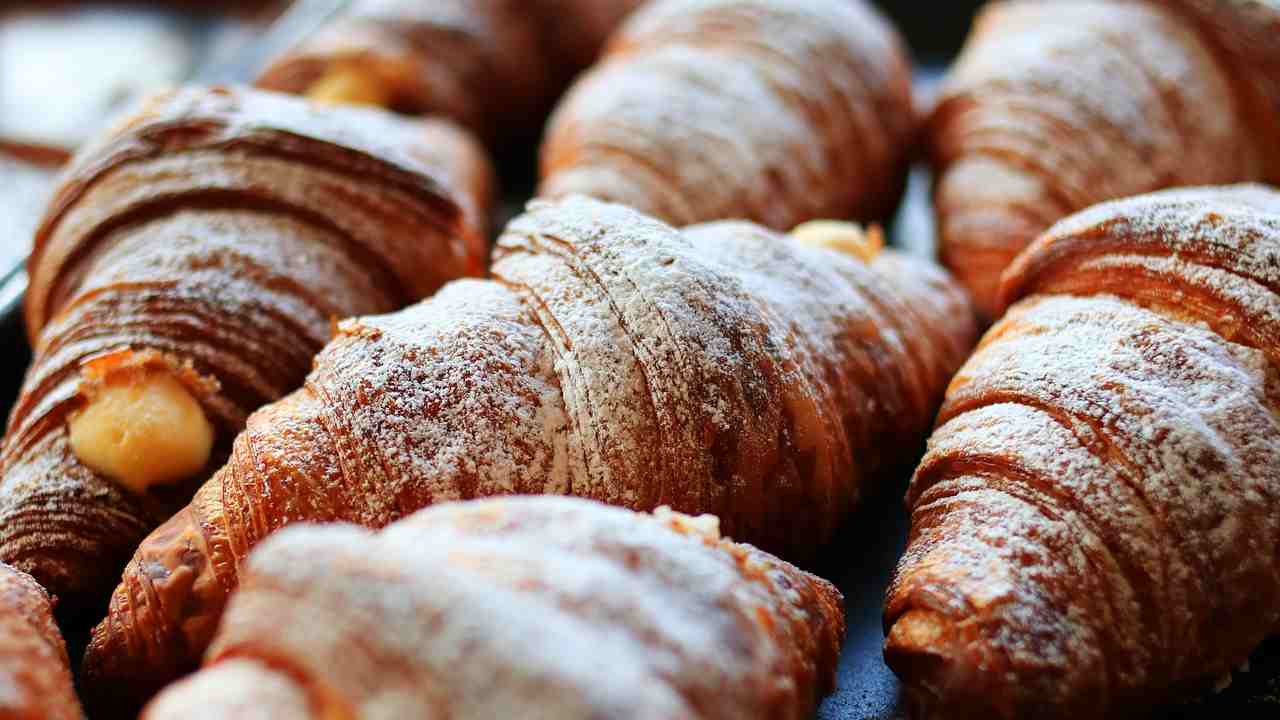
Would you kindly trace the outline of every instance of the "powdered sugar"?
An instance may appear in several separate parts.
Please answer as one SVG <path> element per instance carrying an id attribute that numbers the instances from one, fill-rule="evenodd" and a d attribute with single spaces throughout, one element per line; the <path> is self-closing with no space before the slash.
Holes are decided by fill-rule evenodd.
<path id="1" fill-rule="evenodd" d="M 221 388 L 200 398 L 206 414 L 220 431 L 214 460 L 221 459 L 251 411 L 299 386 L 337 316 L 392 310 L 433 290 L 446 280 L 481 270 L 484 229 L 477 221 L 488 201 L 489 167 L 473 142 L 455 128 L 435 121 L 407 121 L 367 110 L 315 110 L 302 100 L 245 90 L 190 88 L 157 96 L 119 126 L 82 150 L 65 171 L 39 232 L 28 268 L 27 320 L 37 354 L 6 433 L 0 494 L 0 556 L 18 561 L 69 603 L 103 592 L 119 575 L 110 560 L 130 551 L 145 533 L 182 505 L 208 468 L 182 486 L 138 497 L 80 464 L 66 443 L 66 418 L 85 401 L 79 391 L 80 362 L 99 353 L 130 350 L 163 352 Z"/>
<path id="2" fill-rule="evenodd" d="M 1230 58 L 1221 52 L 1222 38 L 1211 38 L 1209 24 L 1233 46 L 1252 43 L 1260 56 L 1271 43 L 1257 41 L 1258 29 L 1225 2 L 1201 13 L 1216 18 L 1201 25 L 1176 6 L 1196 3 L 1102 2 L 1090 0 L 1070 3 L 1012 2 L 993 4 L 984 12 L 964 53 L 947 80 L 928 127 L 939 178 L 937 198 L 942 256 L 975 294 L 985 313 L 998 314 L 995 292 L 1000 271 L 1052 221 L 1100 202 L 1176 186 L 1275 179 L 1280 157 L 1272 141 L 1273 111 L 1259 111 L 1270 102 L 1249 97 L 1248 84 L 1260 81 L 1271 58 L 1254 65 L 1243 51 Z M 990 164 L 983 177 L 1005 178 L 1002 189 L 973 176 L 977 163 Z"/>
<path id="3" fill-rule="evenodd" d="M 604 59 L 571 89 L 550 122 L 542 153 L 544 197 L 578 193 L 625 203 L 678 225 L 716 219 L 747 218 L 781 230 L 817 217 L 874 217 L 892 203 L 913 123 L 908 68 L 903 49 L 887 24 L 863 3 L 761 0 L 671 0 L 649 4 L 636 13 L 614 38 Z"/>
<path id="4" fill-rule="evenodd" d="M 256 413 L 236 442 L 230 463 L 199 492 L 186 517 L 142 545 L 113 601 L 113 618 L 131 618 L 129 597 L 147 586 L 164 596 L 166 607 L 193 608 L 195 614 L 159 632 L 166 653 L 201 647 L 203 640 L 190 634 L 170 642 L 185 627 L 210 627 L 249 550 L 268 534 L 295 521 L 349 520 L 377 528 L 432 503 L 498 494 L 566 493 L 647 510 L 661 505 L 718 515 L 727 534 L 800 555 L 812 553 L 882 471 L 915 447 L 947 378 L 973 340 L 974 326 L 962 293 L 935 269 L 885 253 L 870 265 L 831 250 L 807 248 L 756 226 L 728 222 L 682 233 L 627 208 L 578 197 L 532 204 L 499 240 L 491 279 L 452 282 L 429 300 L 398 313 L 344 321 L 302 390 Z M 101 626 L 95 644 L 127 655 L 125 621 Z M 201 577 L 184 585 L 171 580 L 195 565 Z M 192 551 L 189 534 L 198 532 L 207 548 Z"/>
<path id="5" fill-rule="evenodd" d="M 939 423 L 907 499 L 913 510 L 913 537 L 888 600 L 891 621 L 920 612 L 939 613 L 928 644 L 891 631 L 890 658 L 907 658 L 922 652 L 947 659 L 927 678 L 909 673 L 908 682 L 940 687 L 996 654 L 1009 664 L 984 693 L 1013 693 L 1019 706 L 1092 707 L 1120 713 L 1135 696 L 1145 703 L 1163 699 L 1167 688 L 1212 681 L 1237 663 L 1280 621 L 1280 517 L 1273 511 L 1280 498 L 1280 419 L 1277 270 L 1280 247 L 1280 195 L 1259 187 L 1169 191 L 1098 207 L 1058 224 L 1009 270 L 1005 290 L 1015 303 L 953 380 Z M 960 634 L 980 627 L 980 640 L 964 646 Z"/>
<path id="6" fill-rule="evenodd" d="M 234 602 L 210 659 L 267 657 L 288 665 L 294 678 L 329 688 L 328 699 L 367 717 L 419 715 L 429 709 L 455 717 L 587 718 L 608 715 L 654 718 L 688 715 L 704 718 L 801 717 L 815 702 L 815 681 L 831 671 L 840 620 L 831 586 L 751 549 L 671 531 L 682 519 L 667 513 L 660 520 L 577 500 L 554 498 L 518 498 L 438 506 L 371 536 L 342 527 L 296 529 L 277 535 L 253 555 L 243 591 Z M 200 690 L 200 678 L 193 687 L 179 686 L 155 707 L 183 708 L 176 698 Z M 344 623 L 324 622 L 324 616 L 341 611 Z"/>

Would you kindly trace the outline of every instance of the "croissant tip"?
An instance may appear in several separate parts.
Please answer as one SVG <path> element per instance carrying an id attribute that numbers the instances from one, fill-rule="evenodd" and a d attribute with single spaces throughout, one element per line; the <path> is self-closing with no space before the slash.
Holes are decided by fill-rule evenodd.
<path id="1" fill-rule="evenodd" d="M 99 679 L 109 677 L 114 674 L 113 660 L 129 656 L 133 653 L 124 634 L 115 629 L 112 622 L 113 608 L 108 617 L 92 628 L 80 665 L 81 674 L 87 687 L 95 686 Z M 113 598 L 112 606 L 116 605 Z"/>
<path id="2" fill-rule="evenodd" d="M 199 547 L 192 539 L 198 532 L 188 510 L 180 512 L 163 525 L 139 548 L 137 556 L 125 570 L 122 581 L 111 598 L 107 615 L 93 630 L 81 662 L 82 678 L 88 706 L 132 715 L 169 681 L 195 669 L 199 660 L 197 652 L 192 650 L 190 637 L 193 632 L 201 638 L 212 634 L 212 624 L 198 612 L 199 593 L 192 588 L 200 574 L 183 562 L 201 555 L 192 548 Z"/>
<path id="3" fill-rule="evenodd" d="M 964 658 L 976 649 L 971 648 L 954 621 L 933 610 L 911 608 L 892 621 L 887 630 L 883 653 L 886 663 L 902 681 L 911 717 L 921 720 L 938 716 L 934 709 L 944 706 L 952 708 L 983 709 L 982 715 L 965 714 L 964 717 L 1005 717 L 1005 714 L 990 706 L 991 698 L 1002 694 L 991 691 L 988 680 L 1001 674 L 996 672 L 986 673 L 981 678 L 965 672 L 966 668 L 981 666 Z"/>
<path id="4" fill-rule="evenodd" d="M 94 717 L 136 717 L 148 700 L 163 688 L 171 676 L 158 677 L 147 666 L 147 658 L 138 658 L 136 648 L 130 647 L 127 634 L 111 627 L 107 620 L 93 629 L 90 640 L 80 663 L 81 688 L 85 704 Z M 174 677 L 180 677 L 195 669 L 195 664 L 184 667 L 180 661 L 170 667 Z"/>

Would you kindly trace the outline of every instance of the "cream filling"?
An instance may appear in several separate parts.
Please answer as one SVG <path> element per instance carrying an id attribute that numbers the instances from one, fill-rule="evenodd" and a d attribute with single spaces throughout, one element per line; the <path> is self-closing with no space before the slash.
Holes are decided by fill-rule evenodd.
<path id="1" fill-rule="evenodd" d="M 869 263 L 877 257 L 884 247 L 884 236 L 880 227 L 874 225 L 866 229 L 856 223 L 830 220 L 814 220 L 802 224 L 793 229 L 790 234 L 796 241 L 805 246 L 826 248 L 838 251 Z"/>
<path id="2" fill-rule="evenodd" d="M 215 430 L 192 391 L 169 371 L 139 366 L 87 385 L 88 404 L 71 415 L 68 422 L 70 447 L 75 456 L 88 467 L 106 476 L 132 492 L 142 494 L 154 486 L 174 483 L 193 476 L 204 468 L 209 461 L 215 440 Z"/>

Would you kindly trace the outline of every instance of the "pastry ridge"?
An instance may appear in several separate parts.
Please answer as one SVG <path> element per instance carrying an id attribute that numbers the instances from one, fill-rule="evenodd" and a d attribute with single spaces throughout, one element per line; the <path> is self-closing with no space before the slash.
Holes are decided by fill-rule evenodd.
<path id="1" fill-rule="evenodd" d="M 903 460 L 931 419 L 936 399 L 977 333 L 964 294 L 937 268 L 886 252 L 870 264 L 827 248 L 812 248 L 748 222 L 717 223 L 679 231 L 628 208 L 576 197 L 535 203 L 509 226 L 495 249 L 491 279 L 454 281 L 425 302 L 394 314 L 344 321 L 302 389 L 257 412 L 237 440 L 229 463 L 198 491 L 190 505 L 141 545 L 89 647 L 85 667 L 90 685 L 143 687 L 192 663 L 211 637 L 227 591 L 238 583 L 241 561 L 267 534 L 293 522 L 343 520 L 378 528 L 428 504 L 496 495 L 571 494 L 644 511 L 666 504 L 683 512 L 715 512 L 729 535 L 796 557 L 809 556 L 872 485 Z"/>
<path id="2" fill-rule="evenodd" d="M 209 472 L 226 457 L 232 439 L 253 409 L 298 387 L 337 317 L 395 309 L 429 293 L 449 278 L 482 273 L 493 179 L 487 158 L 465 131 L 439 121 L 408 122 L 361 109 L 317 109 L 297 99 L 250 90 L 190 88 L 156 96 L 78 154 L 65 171 L 36 237 L 25 308 L 28 333 L 36 355 L 12 412 L 0 459 L 0 558 L 30 572 L 70 607 L 87 606 L 106 593 L 115 573 L 145 534 L 180 507 L 206 475 L 140 494 L 86 466 L 70 447 L 68 422 L 89 398 L 91 372 L 100 366 L 165 371 L 180 380 L 198 402 L 217 435 Z"/>
<path id="3" fill-rule="evenodd" d="M 319 31 L 273 60 L 256 81 L 259 87 L 298 94 L 307 93 L 331 71 L 353 68 L 389 92 L 388 106 L 407 115 L 442 115 L 476 132 L 496 148 L 506 141 L 533 138 L 556 96 L 579 70 L 592 62 L 614 26 L 641 3 L 637 0 L 437 0 L 428 4 L 411 0 L 358 0 L 347 5 Z"/>
<path id="4" fill-rule="evenodd" d="M 925 132 L 937 180 L 935 198 L 941 258 L 974 295 L 981 312 L 997 317 L 1000 274 L 1027 245 L 1059 219 L 1100 202 L 1180 186 L 1249 182 L 1280 182 L 1280 154 L 1270 140 L 1277 132 L 1280 86 L 1275 79 L 1280 63 L 1280 11 L 1262 2 L 1090 0 L 1083 2 L 1005 2 L 988 4 L 980 16 L 961 56 L 943 83 Z"/>
<path id="5" fill-rule="evenodd" d="M 626 204 L 678 226 L 740 217 L 783 231 L 814 218 L 879 219 L 892 211 L 900 196 L 917 119 L 912 105 L 910 62 L 903 43 L 889 23 L 866 3 L 829 0 L 660 0 L 635 11 L 613 35 L 602 58 L 573 85 L 550 118 L 541 149 L 541 196 L 558 197 L 577 193 Z"/>
<path id="6" fill-rule="evenodd" d="M 5 690 L 0 696 L 0 716 L 14 720 L 81 720 L 84 716 L 74 690 L 66 647 L 53 615 L 53 601 L 45 590 L 30 576 L 0 562 L 0 684 Z"/>
<path id="7" fill-rule="evenodd" d="M 952 381 L 930 444 L 906 494 L 913 528 L 885 608 L 886 659 L 906 684 L 923 717 L 1120 717 L 1209 688 L 1235 668 L 1280 624 L 1280 520 L 1273 511 L 1280 491 L 1280 358 L 1275 330 L 1280 312 L 1280 193 L 1259 185 L 1167 191 L 1104 204 L 1062 221 L 1033 244 L 1005 273 L 1001 298 L 1011 306 Z"/>
<path id="8" fill-rule="evenodd" d="M 204 713 L 211 717 L 252 697 L 263 712 L 277 705 L 298 710 L 297 717 L 413 716 L 590 718 L 594 717 L 807 718 L 822 695 L 830 691 L 844 627 L 842 597 L 832 585 L 758 550 L 720 537 L 710 516 L 695 518 L 661 509 L 651 516 L 573 498 L 519 497 L 444 504 L 419 512 L 375 534 L 347 526 L 289 528 L 255 551 L 202 671 L 162 692 L 143 716 L 154 719 Z"/>

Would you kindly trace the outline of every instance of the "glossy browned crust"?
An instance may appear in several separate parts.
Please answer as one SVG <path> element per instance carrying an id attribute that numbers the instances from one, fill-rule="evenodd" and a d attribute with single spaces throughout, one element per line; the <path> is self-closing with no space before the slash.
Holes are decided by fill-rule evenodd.
<path id="1" fill-rule="evenodd" d="M 608 34 L 641 0 L 366 0 L 355 0 L 319 32 L 272 62 L 257 81 L 260 87 L 303 94 L 337 64 L 362 68 L 391 89 L 391 107 L 406 113 L 444 115 L 492 140 L 534 137 L 554 99 L 575 73 L 593 61 Z"/>
<path id="2" fill-rule="evenodd" d="M 862 0 L 657 0 L 632 15 L 613 38 L 602 60 L 574 85 L 551 118 L 541 151 L 541 194 L 547 198 L 579 193 L 629 205 L 679 226 L 719 219 L 749 219 L 783 231 L 811 218 L 880 218 L 897 204 L 916 122 L 912 103 L 910 62 L 896 32 Z"/>
<path id="3" fill-rule="evenodd" d="M 48 595 L 32 577 L 0 562 L 0 689 L 0 716 L 8 720 L 80 720 L 83 715 L 74 691 L 67 652 L 63 640 L 52 615 L 52 604 Z"/>
<path id="4" fill-rule="evenodd" d="M 571 494 L 643 510 L 667 504 L 680 511 L 717 513 L 727 534 L 788 555 L 805 556 L 826 540 L 870 484 L 917 447 L 947 380 L 963 360 L 976 333 L 963 293 L 934 267 L 886 252 L 870 266 L 832 250 L 807 248 L 753 224 L 724 222 L 679 232 L 624 207 L 575 197 L 558 203 L 538 202 L 512 223 L 499 243 L 490 281 L 464 280 L 447 285 L 430 300 L 396 314 L 344 322 L 303 389 L 254 414 L 225 466 L 198 492 L 192 503 L 141 545 L 88 649 L 85 668 L 90 686 L 152 688 L 194 662 L 211 637 L 227 594 L 238 582 L 241 559 L 267 534 L 294 521 L 346 520 L 375 528 L 437 501 L 510 494 Z"/>
<path id="5" fill-rule="evenodd" d="M 157 98 L 78 156 L 65 173 L 34 243 L 25 316 L 36 356 L 11 416 L 0 462 L 0 558 L 30 573 L 65 602 L 75 605 L 104 597 L 139 540 L 182 505 L 223 458 L 250 411 L 298 387 L 338 317 L 395 309 L 429 293 L 446 280 L 482 272 L 490 188 L 489 166 L 475 143 L 456 128 L 438 123 L 409 123 L 367 111 L 314 109 L 295 99 L 256 91 L 189 89 Z M 69 449 L 66 419 L 82 403 L 81 366 L 106 355 L 124 364 L 167 364 L 188 382 L 218 431 L 220 448 L 206 473 L 186 484 L 136 496 L 82 465 Z"/>
<path id="6" fill-rule="evenodd" d="M 1055 226 L 1016 261 L 1005 276 L 1002 298 L 1013 305 L 953 381 L 932 439 L 906 498 L 913 517 L 909 545 L 887 598 L 885 659 L 902 678 L 924 718 L 1122 718 L 1210 686 L 1231 672 L 1280 622 L 1280 326 L 1280 194 L 1267 188 L 1242 186 L 1164 192 L 1094 207 Z"/>
<path id="7" fill-rule="evenodd" d="M 420 512 L 376 534 L 349 526 L 302 527 L 280 533 L 254 552 L 201 672 L 165 691 L 144 713 L 150 719 L 230 716 L 249 696 L 261 717 L 365 718 L 375 707 L 380 716 L 442 718 L 542 717 L 572 720 L 612 717 L 706 720 L 800 720 L 810 718 L 820 698 L 831 689 L 844 628 L 842 596 L 831 584 L 750 546 L 719 538 L 712 518 L 693 518 L 663 510 L 651 516 L 571 498 L 523 497 L 445 504 Z"/>
<path id="8" fill-rule="evenodd" d="M 1146 2 L 1135 0 L 1054 0 L 991 3 L 979 18 L 963 54 L 947 78 L 928 124 L 927 136 L 937 179 L 935 197 L 942 260 L 973 294 L 980 311 L 993 318 L 1000 273 L 1024 247 L 1055 221 L 1099 202 L 1177 186 L 1256 181 L 1280 182 L 1280 36 L 1280 10 L 1266 3 L 1205 0 Z"/>

